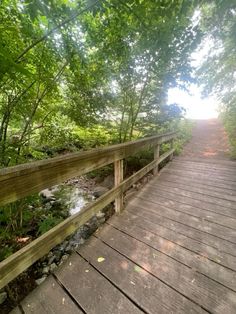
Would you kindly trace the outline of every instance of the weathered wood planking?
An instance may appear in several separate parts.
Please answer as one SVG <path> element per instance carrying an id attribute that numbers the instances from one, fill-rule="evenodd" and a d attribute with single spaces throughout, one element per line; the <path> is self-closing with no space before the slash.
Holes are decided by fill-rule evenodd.
<path id="1" fill-rule="evenodd" d="M 196 253 L 202 257 L 203 257 L 203 261 L 206 257 L 207 258 L 214 262 L 226 267 L 232 270 L 236 271 L 236 259 L 234 256 L 221 252 L 213 247 L 200 242 L 199 241 L 189 237 L 169 228 L 165 227 L 159 223 L 158 219 L 154 220 L 149 220 L 147 216 L 145 218 L 130 212 L 124 211 L 122 215 L 129 225 L 131 229 L 135 226 L 157 235 L 178 245 L 191 251 Z M 110 219 L 108 223 L 112 225 L 116 222 L 116 216 L 115 218 Z M 119 229 L 122 227 L 120 225 Z"/>
<path id="2" fill-rule="evenodd" d="M 200 242 L 213 247 L 219 250 L 219 251 L 227 253 L 236 256 L 236 244 L 233 243 L 210 234 L 189 226 L 186 224 L 178 222 L 168 218 L 163 215 L 158 214 L 153 211 L 145 212 L 146 207 L 142 206 L 138 206 L 132 207 L 130 206 L 127 210 L 132 213 L 136 214 L 144 218 L 148 218 L 151 221 L 153 221 L 179 233 L 187 236 Z"/>
<path id="3" fill-rule="evenodd" d="M 143 196 L 139 196 L 135 201 L 131 202 L 129 206 L 133 205 L 132 207 L 138 206 L 139 207 L 144 207 L 153 212 L 157 214 L 178 222 L 185 224 L 194 228 L 213 235 L 231 242 L 236 243 L 236 229 L 226 227 L 222 225 L 216 224 L 215 222 L 205 221 L 200 217 L 191 216 L 188 212 L 187 214 L 168 207 L 169 206 L 163 206 L 155 202 L 155 198 L 150 201 L 145 195 Z M 234 225 L 236 222 L 234 220 Z M 153 194 L 149 194 L 149 196 L 151 195 Z"/>
<path id="4" fill-rule="evenodd" d="M 215 281 L 207 277 L 179 262 L 126 234 L 125 234 L 110 226 L 106 226 L 96 234 L 97 237 L 120 253 L 134 262 L 140 267 L 149 272 L 195 303 L 200 304 L 207 311 L 221 314 L 222 312 L 230 314 L 234 313 L 236 310 L 236 293 Z"/>
<path id="5" fill-rule="evenodd" d="M 171 200 L 169 199 L 156 194 L 156 195 L 152 197 L 152 202 L 158 205 L 167 207 L 168 208 L 173 209 L 180 212 L 199 218 L 204 221 L 209 222 L 207 221 L 212 222 L 220 225 L 234 229 L 236 229 L 236 219 L 226 216 L 221 213 L 216 213 L 212 211 L 202 208 L 203 209 L 196 207 L 190 205 L 181 203 L 175 200 Z M 142 198 L 142 195 L 138 197 Z"/>
<path id="6" fill-rule="evenodd" d="M 98 199 L 85 207 L 82 211 L 68 218 L 29 244 L 0 263 L 0 289 L 39 259 L 49 252 L 49 250 L 61 242 L 91 218 L 99 211 L 109 204 L 136 182 L 141 179 L 144 175 L 153 170 L 156 165 L 164 160 L 173 153 L 174 150 L 170 150 L 162 155 L 158 160 L 153 161 L 133 175 L 106 193 Z"/>
<path id="7" fill-rule="evenodd" d="M 37 288 L 27 297 L 21 302 L 21 305 L 25 314 L 41 314 L 43 313 L 48 314 L 55 313 L 62 314 L 69 313 L 78 314 L 82 314 L 83 312 L 78 306 L 70 297 L 69 295 L 65 293 L 63 289 L 54 278 L 50 276 L 50 277 Z"/>
<path id="8" fill-rule="evenodd" d="M 164 174 L 162 176 L 161 184 L 170 186 L 171 187 L 178 187 L 185 190 L 202 194 L 210 196 L 214 196 L 213 197 L 236 202 L 236 193 L 233 193 L 233 191 L 224 189 L 222 188 L 212 187 L 202 184 L 188 180 L 186 180 L 177 176 Z"/>
<path id="9" fill-rule="evenodd" d="M 87 262 L 77 254 L 74 254 L 65 265 L 56 271 L 55 275 L 60 282 L 73 297 L 83 309 L 86 313 L 103 314 L 112 314 L 110 313 L 118 314 L 123 313 L 138 314 L 144 313 L 136 307 L 129 299 L 105 278 L 94 268 Z M 100 254 L 97 258 L 101 258 Z M 74 312 L 66 312 L 70 314 Z"/>
<path id="10" fill-rule="evenodd" d="M 236 194 L 236 187 L 235 185 L 221 180 L 217 180 L 216 178 L 209 178 L 209 176 L 206 176 L 202 178 L 199 178 L 199 176 L 194 176 L 190 175 L 183 171 L 179 174 L 167 167 L 168 168 L 164 170 L 164 172 L 166 175 L 173 176 L 181 178 L 181 180 L 188 181 L 191 185 L 194 184 L 199 184 L 202 186 L 206 186 L 207 190 L 209 188 L 211 189 L 218 188 L 226 190 L 226 192 L 231 193 L 234 195 Z"/>
<path id="11" fill-rule="evenodd" d="M 192 268 L 216 281 L 233 290 L 236 292 L 236 271 L 228 269 L 220 265 L 216 261 L 212 261 L 209 259 L 191 251 L 188 249 L 182 247 L 173 242 L 168 240 L 142 228 L 132 223 L 132 228 L 130 222 L 126 220 L 126 216 L 122 216 L 120 217 L 114 217 L 114 219 L 110 219 L 109 224 L 113 226 L 119 230 L 126 233 L 136 239 L 163 253 L 180 262 Z M 142 224 L 145 225 L 145 222 Z"/>
<path id="12" fill-rule="evenodd" d="M 140 267 L 131 260 L 123 256 L 97 238 L 91 238 L 86 244 L 78 250 L 79 254 L 88 261 L 116 286 L 120 289 L 142 309 L 147 313 L 194 313 L 206 313 L 200 306 L 183 297 L 182 295 L 166 285 L 157 278 L 144 269 Z M 98 259 L 101 255 L 104 259 L 103 263 L 98 263 Z"/>
<path id="13" fill-rule="evenodd" d="M 153 196 L 155 199 L 155 195 L 163 197 L 167 199 L 175 201 L 192 206 L 196 207 L 200 209 L 204 209 L 233 218 L 236 218 L 236 212 L 234 208 L 231 208 L 225 207 L 221 205 L 210 203 L 203 199 L 203 200 L 191 197 L 187 197 L 186 195 L 181 195 L 181 193 L 175 193 L 171 190 L 167 188 L 161 188 L 161 186 L 157 188 L 159 193 L 153 192 L 153 188 L 149 191 Z M 224 207 L 224 210 L 222 210 L 222 207 Z"/>
<path id="14" fill-rule="evenodd" d="M 127 157 L 143 149 L 157 145 L 170 140 L 177 136 L 175 132 L 171 132 L 166 134 L 150 137 L 135 141 L 92 150 L 85 152 L 75 153 L 60 157 L 57 157 L 46 160 L 21 165 L 0 170 L 0 183 L 1 187 L 0 192 L 0 205 L 15 201 L 29 195 L 40 191 L 45 188 L 58 184 L 74 176 L 81 175 Z"/>

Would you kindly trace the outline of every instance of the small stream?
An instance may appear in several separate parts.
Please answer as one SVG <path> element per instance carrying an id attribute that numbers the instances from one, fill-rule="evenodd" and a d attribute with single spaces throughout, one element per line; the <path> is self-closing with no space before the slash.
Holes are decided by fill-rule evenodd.
<path id="1" fill-rule="evenodd" d="M 52 203 L 56 207 L 60 210 L 60 207 L 64 212 L 64 210 L 68 210 L 69 215 L 72 215 L 79 212 L 85 205 L 95 199 L 91 192 L 78 186 L 79 185 L 69 184 L 63 184 L 61 185 L 55 186 L 50 189 L 43 190 L 41 193 L 43 192 L 43 197 Z"/>
<path id="2" fill-rule="evenodd" d="M 77 186 L 73 185 L 60 185 L 57 190 L 53 193 L 57 200 L 58 200 L 68 208 L 70 215 L 72 215 L 80 211 L 86 204 L 94 199 L 93 195 L 89 194 L 88 191 L 86 191 Z"/>

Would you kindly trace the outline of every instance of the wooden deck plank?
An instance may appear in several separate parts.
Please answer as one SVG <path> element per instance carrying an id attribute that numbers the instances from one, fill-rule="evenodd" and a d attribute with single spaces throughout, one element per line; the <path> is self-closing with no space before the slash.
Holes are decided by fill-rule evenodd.
<path id="1" fill-rule="evenodd" d="M 207 221 L 214 223 L 214 224 L 224 226 L 229 228 L 236 229 L 236 218 L 232 218 L 227 216 L 225 216 L 221 213 L 216 213 L 212 211 L 205 209 L 203 209 L 186 204 L 184 204 L 175 200 L 170 200 L 167 198 L 163 197 L 159 195 L 156 195 L 150 199 L 152 202 L 171 209 L 187 214 L 191 216 L 197 217 L 204 221 L 209 222 Z M 139 197 L 142 198 L 142 196 Z"/>
<path id="2" fill-rule="evenodd" d="M 232 172 L 236 171 L 236 166 L 234 161 L 232 166 L 232 163 L 231 165 L 219 164 L 211 162 L 212 163 L 204 162 L 199 162 L 190 160 L 186 160 L 178 157 L 175 157 L 172 164 L 181 165 L 191 166 L 196 167 L 199 169 L 205 169 L 207 168 L 213 170 L 215 169 L 220 170 L 224 170 L 228 172 Z"/>
<path id="3" fill-rule="evenodd" d="M 132 207 L 135 211 L 136 206 L 140 207 L 145 208 L 148 213 L 150 212 L 156 214 L 188 226 L 211 235 L 215 236 L 219 238 L 233 243 L 233 246 L 236 250 L 236 230 L 212 223 L 196 217 L 192 216 L 186 214 L 155 203 L 153 199 L 149 201 L 147 195 L 139 197 L 132 201 L 128 206 L 128 208 Z M 150 193 L 149 198 L 150 200 Z"/>
<path id="4" fill-rule="evenodd" d="M 197 305 L 184 297 L 166 285 L 148 272 L 120 254 L 97 238 L 91 238 L 86 244 L 78 250 L 78 253 L 87 260 L 107 278 L 117 286 L 136 303 L 147 312 L 155 314 L 160 313 L 204 313 L 206 312 Z M 104 262 L 100 263 L 98 261 L 99 256 L 104 257 Z"/>
<path id="5" fill-rule="evenodd" d="M 55 275 L 61 283 L 69 292 L 80 305 L 86 313 L 93 314 L 127 313 L 132 314 L 144 313 L 121 292 L 87 262 L 77 254 L 75 252 L 62 267 L 55 272 Z"/>
<path id="6" fill-rule="evenodd" d="M 159 223 L 158 219 L 150 221 L 146 218 L 133 214 L 129 212 L 125 212 L 121 214 L 130 225 L 130 229 L 133 225 L 139 227 L 145 230 L 153 233 L 161 237 L 179 245 L 180 246 L 198 254 L 201 256 L 228 268 L 232 270 L 236 271 L 236 258 L 226 253 L 223 253 L 212 247 L 196 240 L 188 237 L 175 231 L 163 226 Z M 115 217 L 110 219 L 108 223 L 113 225 L 113 219 L 119 219 Z"/>
<path id="7" fill-rule="evenodd" d="M 174 160 L 172 164 L 171 163 L 171 168 L 173 169 L 177 169 L 185 171 L 195 172 L 204 173 L 209 173 L 214 176 L 217 177 L 222 177 L 226 179 L 226 180 L 235 181 L 235 177 L 236 169 L 232 169 L 226 168 L 223 169 L 216 166 L 217 167 L 211 166 L 205 166 L 205 164 L 201 164 L 203 165 L 200 167 L 198 165 L 192 164 L 193 165 L 182 163 L 176 163 Z"/>
<path id="8" fill-rule="evenodd" d="M 204 200 L 202 200 L 184 195 L 179 194 L 173 191 L 173 192 L 166 188 L 165 189 L 161 189 L 161 187 L 154 189 L 150 187 L 149 191 L 145 190 L 145 192 L 150 193 L 152 198 L 155 198 L 156 195 L 163 197 L 170 200 L 177 201 L 183 204 L 189 205 L 200 209 L 204 209 L 232 218 L 236 219 L 236 210 L 233 208 L 224 207 L 220 205 L 207 202 Z M 145 194 L 146 196 L 146 194 L 143 189 L 140 194 L 140 196 Z"/>
<path id="9" fill-rule="evenodd" d="M 228 269 L 200 255 L 182 247 L 173 242 L 168 240 L 153 233 L 128 222 L 122 217 L 109 221 L 109 223 L 120 231 L 124 232 L 138 240 L 167 255 L 180 262 L 190 267 L 214 280 L 235 291 L 236 293 L 236 272 Z"/>
<path id="10" fill-rule="evenodd" d="M 161 190 L 167 191 L 165 190 L 167 189 L 172 193 L 197 200 L 199 200 L 203 202 L 210 203 L 215 205 L 219 205 L 220 207 L 224 207 L 236 210 L 236 201 L 234 200 L 228 200 L 210 196 L 211 195 L 206 195 L 196 192 L 186 190 L 179 187 L 174 187 L 170 185 L 162 183 L 162 179 L 158 181 L 154 181 L 152 187 L 155 194 L 156 194 Z M 155 186 L 157 186 L 158 190 L 157 190 Z"/>
<path id="11" fill-rule="evenodd" d="M 234 182 L 230 181 L 223 180 L 204 174 L 202 174 L 191 172 L 182 171 L 170 168 L 166 169 L 164 169 L 163 172 L 170 174 L 175 175 L 193 180 L 200 180 L 201 182 L 205 182 L 205 184 L 210 184 L 211 186 L 222 187 L 227 188 L 225 189 L 233 190 L 235 193 L 236 188 L 236 184 Z"/>
<path id="12" fill-rule="evenodd" d="M 138 265 L 148 271 L 161 280 L 181 293 L 194 302 L 201 305 L 205 309 L 211 312 L 218 313 L 228 313 L 233 314 L 236 310 L 236 293 L 203 275 L 177 261 L 133 238 L 117 230 L 110 226 L 105 226 L 96 236 Z"/>
<path id="13" fill-rule="evenodd" d="M 236 168 L 236 164 L 235 161 L 232 161 L 227 158 L 222 159 L 218 158 L 207 158 L 191 157 L 185 157 L 181 155 L 175 157 L 175 160 L 183 162 L 187 161 L 194 162 L 202 164 L 207 164 L 215 166 L 219 166 L 223 165 L 229 167 Z"/>
<path id="14" fill-rule="evenodd" d="M 21 302 L 21 305 L 25 314 L 34 313 L 32 314 L 53 313 L 63 314 L 68 313 L 76 313 L 81 314 L 83 313 L 80 309 L 72 300 L 69 296 L 56 281 L 51 275 L 50 277 L 37 288 L 28 296 Z"/>
<path id="15" fill-rule="evenodd" d="M 147 211 L 146 207 L 137 206 L 133 207 L 130 206 L 125 209 L 133 214 L 136 214 L 151 221 L 156 221 L 163 226 L 196 240 L 207 245 L 209 245 L 219 250 L 219 251 L 227 253 L 231 255 L 236 256 L 235 244 L 232 243 L 212 235 L 196 229 L 185 224 L 178 222 L 157 214 L 156 212 Z"/>
<path id="16" fill-rule="evenodd" d="M 168 188 L 172 191 L 179 192 L 179 194 L 184 192 L 180 192 L 183 191 L 185 192 L 187 197 L 190 197 L 198 199 L 201 198 L 201 199 L 211 203 L 220 205 L 221 206 L 236 209 L 236 196 L 228 195 L 226 195 L 222 193 L 216 192 L 212 195 L 209 191 L 202 188 L 190 187 L 186 184 L 182 184 L 179 182 L 168 181 L 161 178 L 161 180 L 153 181 L 153 187 L 158 186 L 165 188 L 165 189 Z"/>
<path id="17" fill-rule="evenodd" d="M 236 199 L 236 192 L 234 195 L 233 191 L 229 191 L 225 189 L 219 188 L 210 187 L 206 185 L 202 184 L 196 183 L 190 180 L 185 181 L 184 179 L 177 176 L 168 176 L 162 175 L 160 182 L 163 184 L 188 190 L 188 191 L 195 192 L 206 195 L 218 198 L 225 200 L 234 201 L 235 203 Z"/>

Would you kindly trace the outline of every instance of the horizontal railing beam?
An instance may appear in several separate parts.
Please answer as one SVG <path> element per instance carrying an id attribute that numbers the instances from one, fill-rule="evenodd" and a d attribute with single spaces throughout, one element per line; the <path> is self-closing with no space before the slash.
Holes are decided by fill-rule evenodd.
<path id="1" fill-rule="evenodd" d="M 70 178 L 84 174 L 125 158 L 139 151 L 167 141 L 169 141 L 176 137 L 176 132 L 171 132 L 166 134 L 154 136 L 135 141 L 114 145 L 107 147 L 99 148 L 83 152 L 69 154 L 65 156 L 56 157 L 46 160 L 24 164 L 0 170 L 0 205 L 4 205 L 45 189 L 54 185 L 59 184 Z"/>

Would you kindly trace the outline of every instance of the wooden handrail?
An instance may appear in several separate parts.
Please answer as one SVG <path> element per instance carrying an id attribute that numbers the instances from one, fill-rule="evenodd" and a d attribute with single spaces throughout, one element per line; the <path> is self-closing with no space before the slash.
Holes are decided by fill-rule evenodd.
<path id="1" fill-rule="evenodd" d="M 35 262 L 46 254 L 55 246 L 60 243 L 85 223 L 99 211 L 115 200 L 116 208 L 116 212 L 120 212 L 123 206 L 123 193 L 131 186 L 146 174 L 152 170 L 157 173 L 159 163 L 174 154 L 173 148 L 159 157 L 159 147 L 162 143 L 173 140 L 176 136 L 176 132 L 169 133 L 155 136 L 139 140 L 92 150 L 86 152 L 71 154 L 64 156 L 17 166 L 0 170 L 0 205 L 14 201 L 31 194 L 40 191 L 44 188 L 60 183 L 69 178 L 86 173 L 111 163 L 115 162 L 115 187 L 96 200 L 87 205 L 82 211 L 68 218 L 0 263 L 0 289 L 7 284 Z M 127 179 L 123 181 L 123 169 L 121 160 L 139 151 L 149 147 L 154 147 L 154 160 L 146 166 Z"/>

